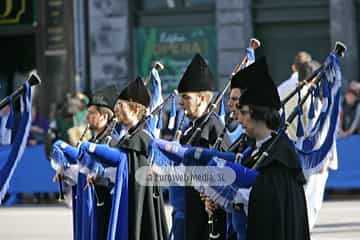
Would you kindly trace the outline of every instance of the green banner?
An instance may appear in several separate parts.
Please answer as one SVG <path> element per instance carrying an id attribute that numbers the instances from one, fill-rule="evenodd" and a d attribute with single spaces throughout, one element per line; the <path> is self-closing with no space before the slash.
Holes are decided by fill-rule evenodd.
<path id="1" fill-rule="evenodd" d="M 170 93 L 176 88 L 181 77 L 192 58 L 196 53 L 200 53 L 207 61 L 212 72 L 216 77 L 216 66 L 217 62 L 216 55 L 216 32 L 214 26 L 204 26 L 198 27 L 191 26 L 187 27 L 147 27 L 139 28 L 135 31 L 136 51 L 136 61 L 137 73 L 144 77 L 149 75 L 149 71 L 151 70 L 151 66 L 154 61 L 159 61 L 163 64 L 165 68 L 160 74 L 164 94 Z"/>

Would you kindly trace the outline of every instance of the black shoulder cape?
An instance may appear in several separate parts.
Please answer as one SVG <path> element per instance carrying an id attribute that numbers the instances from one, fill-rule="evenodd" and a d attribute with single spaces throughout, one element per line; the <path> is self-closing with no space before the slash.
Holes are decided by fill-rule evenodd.
<path id="1" fill-rule="evenodd" d="M 137 169 L 144 166 L 148 166 L 148 146 L 151 139 L 150 135 L 145 130 L 141 130 L 133 135 L 131 138 L 125 139 L 122 142 L 119 147 L 127 151 L 128 155 L 128 164 L 129 174 L 128 179 L 129 203 L 129 240 L 166 240 L 168 233 L 164 209 L 164 205 L 162 197 L 156 198 L 153 197 L 153 187 L 143 186 L 137 183 L 135 179 L 135 173 Z"/>
<path id="2" fill-rule="evenodd" d="M 247 238 L 250 240 L 258 240 L 262 239 L 273 240 L 310 240 L 306 202 L 303 187 L 305 181 L 297 154 L 294 147 L 286 135 L 282 135 L 272 151 L 269 152 L 269 157 L 258 165 L 259 174 L 254 184 L 250 193 L 248 212 L 248 217 Z"/>

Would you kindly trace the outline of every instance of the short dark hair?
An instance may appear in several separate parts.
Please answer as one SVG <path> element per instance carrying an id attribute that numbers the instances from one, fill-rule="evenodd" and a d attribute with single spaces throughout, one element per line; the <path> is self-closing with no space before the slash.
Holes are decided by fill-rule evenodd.
<path id="1" fill-rule="evenodd" d="M 304 51 L 302 51 L 298 52 L 295 56 L 294 61 L 293 65 L 294 64 L 297 71 L 299 70 L 300 65 L 306 62 L 310 62 L 312 59 L 310 54 Z"/>
<path id="2" fill-rule="evenodd" d="M 309 62 L 306 62 L 300 65 L 298 69 L 298 80 L 301 81 L 305 80 L 316 70 L 321 66 L 317 61 L 313 60 Z"/>
<path id="3" fill-rule="evenodd" d="M 281 118 L 279 112 L 275 109 L 270 108 L 266 107 L 259 106 L 249 105 L 250 113 L 251 118 L 258 121 L 264 121 L 267 127 L 272 130 L 277 130 L 280 126 L 281 122 Z"/>

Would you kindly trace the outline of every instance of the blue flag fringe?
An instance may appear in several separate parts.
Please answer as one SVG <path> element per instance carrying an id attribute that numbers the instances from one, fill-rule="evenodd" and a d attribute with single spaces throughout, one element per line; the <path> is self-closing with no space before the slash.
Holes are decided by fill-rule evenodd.
<path id="1" fill-rule="evenodd" d="M 315 111 L 314 100 L 314 95 L 313 90 L 311 94 L 311 99 L 310 104 L 308 116 L 309 119 L 314 119 L 315 115 Z"/>
<path id="2" fill-rule="evenodd" d="M 308 136 L 296 142 L 297 150 L 300 157 L 304 172 L 309 173 L 319 170 L 326 162 L 326 158 L 334 144 L 337 132 L 339 116 L 341 89 L 341 72 L 338 58 L 334 53 L 330 53 L 325 63 L 325 71 L 322 75 L 322 90 L 323 96 L 322 103 L 322 107 L 314 125 L 310 131 Z M 314 95 L 315 97 L 319 96 L 319 90 L 315 87 Z"/>

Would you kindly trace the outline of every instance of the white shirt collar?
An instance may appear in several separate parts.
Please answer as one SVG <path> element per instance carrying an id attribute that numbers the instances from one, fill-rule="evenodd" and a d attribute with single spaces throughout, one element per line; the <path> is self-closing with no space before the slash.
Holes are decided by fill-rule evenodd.
<path id="1" fill-rule="evenodd" d="M 262 145 L 263 144 L 268 141 L 268 140 L 272 138 L 271 134 L 269 135 L 263 139 L 258 141 L 256 141 L 256 148 L 260 148 Z"/>

